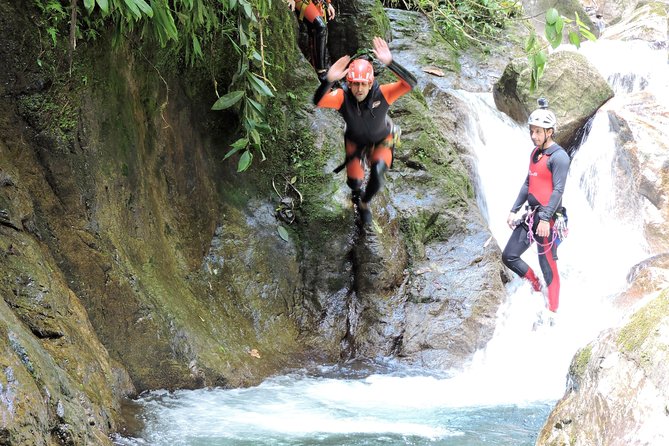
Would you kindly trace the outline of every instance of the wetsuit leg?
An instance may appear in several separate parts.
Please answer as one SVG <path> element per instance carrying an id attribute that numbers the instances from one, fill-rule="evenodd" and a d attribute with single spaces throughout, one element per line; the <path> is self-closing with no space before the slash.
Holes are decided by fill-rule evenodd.
<path id="1" fill-rule="evenodd" d="M 361 188 L 364 178 L 364 170 L 361 164 L 360 158 L 356 156 L 351 156 L 356 153 L 358 146 L 353 142 L 345 139 L 345 149 L 347 158 L 351 157 L 346 165 L 347 179 L 347 184 L 352 191 L 352 200 L 356 202 L 359 198 L 361 193 Z"/>
<path id="2" fill-rule="evenodd" d="M 299 18 L 302 14 L 309 32 L 313 34 L 316 56 L 315 55 L 314 66 L 317 72 L 320 73 L 327 70 L 326 56 L 327 36 L 327 26 L 322 16 L 322 11 L 313 2 L 305 6 L 300 0 L 297 0 L 295 11 Z"/>
<path id="3" fill-rule="evenodd" d="M 327 71 L 326 55 L 327 47 L 327 27 L 323 19 L 320 15 L 312 22 L 314 37 L 314 41 L 316 53 L 315 68 L 318 74 Z"/>
<path id="4" fill-rule="evenodd" d="M 522 254 L 530 247 L 530 244 L 527 237 L 528 231 L 527 227 L 521 224 L 515 228 L 504 249 L 502 255 L 502 262 L 515 273 L 521 277 L 526 278 L 526 276 L 535 276 L 528 264 L 521 259 Z M 532 277 L 527 277 L 529 281 Z"/>
<path id="5" fill-rule="evenodd" d="M 382 188 L 385 181 L 385 172 L 392 163 L 392 151 L 391 147 L 392 143 L 392 134 L 376 145 L 372 153 L 371 160 L 372 164 L 369 181 L 362 199 L 364 203 L 370 202 L 374 195 Z"/>
<path id="6" fill-rule="evenodd" d="M 559 303 L 560 280 L 556 260 L 557 260 L 556 251 L 557 247 L 554 243 L 549 249 L 545 248 L 542 249 L 542 245 L 546 247 L 548 245 L 550 238 L 536 237 L 536 240 L 539 244 L 539 254 L 538 258 L 542 273 L 548 289 L 548 309 L 553 312 L 557 311 Z M 553 223 L 551 220 L 551 232 Z"/>

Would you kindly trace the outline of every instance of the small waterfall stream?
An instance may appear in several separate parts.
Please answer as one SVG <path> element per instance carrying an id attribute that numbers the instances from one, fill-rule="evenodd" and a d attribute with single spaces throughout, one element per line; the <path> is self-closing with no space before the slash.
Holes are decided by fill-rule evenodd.
<path id="1" fill-rule="evenodd" d="M 151 393 L 139 399 L 145 429 L 134 438 L 115 438 L 116 445 L 186 446 L 255 445 L 483 445 L 532 445 L 552 405 L 563 395 L 568 367 L 574 353 L 605 328 L 618 324 L 622 315 L 611 305 L 614 296 L 625 289 L 628 269 L 650 254 L 642 230 L 644 219 L 651 218 L 636 197 L 626 195 L 632 190 L 616 172 L 616 137 L 610 131 L 607 111 L 625 103 L 625 95 L 642 89 L 651 91 L 659 98 L 667 98 L 666 53 L 661 63 L 656 52 L 635 48 L 623 67 L 612 67 L 606 52 L 600 48 L 591 51 L 585 46 L 582 51 L 602 59 L 611 72 L 605 74 L 619 95 L 595 115 L 588 137 L 574 157 L 564 198 L 569 215 L 570 235 L 559 248 L 559 267 L 562 280 L 561 301 L 557 326 L 532 330 L 537 311 L 543 304 L 542 294 L 532 292 L 529 285 L 516 277 L 507 287 L 509 298 L 500 309 L 495 335 L 464 372 L 444 377 L 427 370 L 408 370 L 388 365 L 361 369 L 323 366 L 269 379 L 255 388 L 226 390 L 214 389 Z M 525 176 L 531 143 L 527 130 L 496 110 L 490 94 L 455 93 L 471 108 L 469 134 L 478 162 L 479 203 L 497 243 L 503 248 L 510 233 L 505 219 Z M 534 269 L 539 270 L 534 247 L 523 256 Z M 647 124 L 667 135 L 666 118 L 660 124 Z M 641 143 L 648 143 L 645 135 L 636 135 Z"/>

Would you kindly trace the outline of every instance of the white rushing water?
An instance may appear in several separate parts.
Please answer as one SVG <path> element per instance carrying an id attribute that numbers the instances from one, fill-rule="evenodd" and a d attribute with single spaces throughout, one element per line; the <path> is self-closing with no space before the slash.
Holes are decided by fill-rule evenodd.
<path id="1" fill-rule="evenodd" d="M 563 202 L 569 214 L 569 236 L 559 247 L 561 290 L 558 324 L 533 330 L 536 312 L 543 306 L 543 295 L 531 291 L 528 284 L 516 277 L 507 287 L 508 299 L 499 311 L 495 336 L 464 371 L 445 378 L 425 370 L 373 370 L 363 374 L 325 366 L 309 371 L 272 378 L 250 389 L 154 392 L 139 399 L 145 428 L 136 438 L 116 438 L 119 445 L 185 446 L 226 445 L 368 445 L 401 444 L 468 445 L 531 445 L 552 404 L 563 395 L 568 367 L 575 352 L 605 328 L 618 324 L 621 316 L 612 306 L 612 299 L 627 287 L 626 276 L 631 266 L 649 255 L 642 229 L 644 212 L 626 213 L 627 205 L 638 198 L 624 195 L 631 189 L 620 182 L 625 178 L 614 177 L 615 136 L 610 133 L 606 110 L 600 110 L 594 119 L 588 139 L 578 151 L 572 163 Z M 528 131 L 495 109 L 491 95 L 456 92 L 470 107 L 469 135 L 478 161 L 480 203 L 494 237 L 502 250 L 511 232 L 505 220 L 526 174 L 531 144 Z M 602 73 L 615 87 L 617 98 L 604 108 L 610 109 L 624 103 L 624 96 L 642 89 L 652 90 L 658 98 L 666 94 L 666 53 L 662 62 L 647 48 L 634 48 L 623 68 L 608 65 L 610 72 Z M 621 51 L 600 46 L 594 53 L 606 63 L 615 60 L 607 51 Z M 522 257 L 539 273 L 534 246 Z M 645 144 L 644 135 L 634 135 Z"/>

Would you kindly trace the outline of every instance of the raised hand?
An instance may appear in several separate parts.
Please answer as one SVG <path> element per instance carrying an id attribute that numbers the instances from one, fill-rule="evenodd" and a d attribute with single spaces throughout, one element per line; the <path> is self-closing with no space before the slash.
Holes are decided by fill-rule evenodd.
<path id="1" fill-rule="evenodd" d="M 350 60 L 350 56 L 346 55 L 338 59 L 330 68 L 327 73 L 327 82 L 334 82 L 343 78 L 347 75 L 348 71 L 348 67 Z"/>
<path id="2" fill-rule="evenodd" d="M 373 52 L 378 60 L 388 67 L 392 61 L 392 55 L 389 48 L 387 43 L 382 38 L 378 37 L 374 37 L 373 42 L 374 47 Z"/>

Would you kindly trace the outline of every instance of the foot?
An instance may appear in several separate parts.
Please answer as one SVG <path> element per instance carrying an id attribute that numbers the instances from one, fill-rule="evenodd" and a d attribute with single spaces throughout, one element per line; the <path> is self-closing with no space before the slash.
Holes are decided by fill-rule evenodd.
<path id="1" fill-rule="evenodd" d="M 538 277 L 537 277 L 532 269 L 529 269 L 524 278 L 525 279 L 531 284 L 532 288 L 535 292 L 540 292 L 541 290 L 541 283 Z"/>
<path id="2" fill-rule="evenodd" d="M 369 203 L 361 202 L 359 204 L 359 210 L 361 221 L 363 225 L 371 225 L 372 221 L 373 220 L 371 211 L 369 207 Z"/>
<path id="3" fill-rule="evenodd" d="M 360 191 L 352 191 L 351 196 L 351 200 L 355 208 L 360 206 L 360 195 L 361 197 Z"/>

